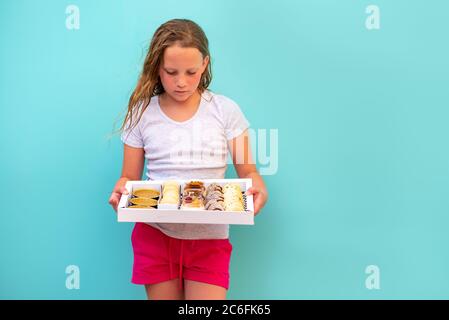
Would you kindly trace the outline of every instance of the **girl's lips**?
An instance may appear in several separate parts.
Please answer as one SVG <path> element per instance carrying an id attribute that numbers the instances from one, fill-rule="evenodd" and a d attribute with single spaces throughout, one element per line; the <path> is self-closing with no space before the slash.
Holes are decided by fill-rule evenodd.
<path id="1" fill-rule="evenodd" d="M 187 93 L 187 91 L 175 91 L 175 93 L 182 94 Z"/>

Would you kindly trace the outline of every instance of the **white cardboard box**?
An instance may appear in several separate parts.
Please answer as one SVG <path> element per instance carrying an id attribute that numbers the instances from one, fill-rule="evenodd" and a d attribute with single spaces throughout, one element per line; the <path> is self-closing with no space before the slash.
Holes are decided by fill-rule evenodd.
<path id="1" fill-rule="evenodd" d="M 129 201 L 134 190 L 144 187 L 154 188 L 160 192 L 164 181 L 162 180 L 150 180 L 146 181 L 128 181 L 125 186 L 129 193 L 128 195 L 122 195 L 118 207 L 118 222 L 140 222 L 163 223 L 188 223 L 211 224 L 231 224 L 254 225 L 254 210 L 253 195 L 244 196 L 245 208 L 244 212 L 223 211 L 201 210 L 185 210 L 181 209 L 177 206 L 171 208 L 167 208 L 160 204 L 157 209 L 143 208 L 128 208 Z M 180 185 L 180 191 L 181 195 L 185 183 L 192 181 L 202 181 L 205 187 L 212 183 L 216 183 L 222 186 L 228 183 L 239 183 L 243 193 L 247 191 L 252 185 L 252 179 L 185 179 L 181 180 L 176 180 Z"/>

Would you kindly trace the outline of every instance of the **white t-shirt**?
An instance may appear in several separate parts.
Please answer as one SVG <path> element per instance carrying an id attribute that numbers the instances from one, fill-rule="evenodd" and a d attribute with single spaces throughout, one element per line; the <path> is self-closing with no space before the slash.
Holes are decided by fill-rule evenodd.
<path id="1" fill-rule="evenodd" d="M 152 98 L 137 126 L 131 130 L 125 130 L 121 136 L 122 141 L 129 146 L 144 149 L 147 166 L 146 175 L 148 180 L 185 179 L 224 179 L 228 161 L 228 141 L 240 135 L 249 127 L 249 123 L 236 103 L 232 100 L 222 95 L 215 94 L 207 89 L 202 95 L 199 107 L 194 116 L 183 122 L 176 121 L 168 117 L 160 108 L 157 95 Z M 148 223 L 169 236 L 181 239 L 225 239 L 229 237 L 229 225 L 217 224 L 184 224 L 162 223 Z"/>

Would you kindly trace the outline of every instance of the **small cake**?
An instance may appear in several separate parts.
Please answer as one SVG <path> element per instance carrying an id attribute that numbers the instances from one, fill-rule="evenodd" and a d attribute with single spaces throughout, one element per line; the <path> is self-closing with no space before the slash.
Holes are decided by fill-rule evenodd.
<path id="1" fill-rule="evenodd" d="M 154 209 L 157 207 L 153 206 L 137 205 L 132 205 L 128 207 L 134 209 L 141 208 L 150 209 Z"/>
<path id="2" fill-rule="evenodd" d="M 204 209 L 204 186 L 203 182 L 199 181 L 191 181 L 185 184 L 182 196 L 182 202 L 181 209 Z"/>
<path id="3" fill-rule="evenodd" d="M 204 183 L 200 181 L 191 181 L 187 183 L 186 183 L 184 187 L 184 191 L 188 191 L 193 190 L 197 191 L 204 192 Z"/>
<path id="4" fill-rule="evenodd" d="M 223 188 L 224 200 L 225 211 L 244 211 L 243 197 L 241 189 L 239 184 L 234 183 L 230 183 L 226 184 Z"/>
<path id="5" fill-rule="evenodd" d="M 223 211 L 225 210 L 224 203 L 224 196 L 223 191 L 221 186 L 215 183 L 213 183 L 208 186 L 206 190 L 205 203 L 205 210 Z"/>
<path id="6" fill-rule="evenodd" d="M 166 181 L 163 186 L 162 193 L 162 197 L 160 201 L 160 204 L 171 204 L 178 205 L 179 203 L 180 194 L 179 189 L 179 184 L 175 181 Z"/>
<path id="7" fill-rule="evenodd" d="M 160 194 L 159 191 L 152 189 L 139 189 L 133 191 L 133 196 L 140 198 L 158 198 Z"/>
<path id="8" fill-rule="evenodd" d="M 128 201 L 134 205 L 139 205 L 143 206 L 152 207 L 157 206 L 157 201 L 156 199 L 148 198 L 144 198 L 134 197 L 136 198 L 132 198 Z"/>

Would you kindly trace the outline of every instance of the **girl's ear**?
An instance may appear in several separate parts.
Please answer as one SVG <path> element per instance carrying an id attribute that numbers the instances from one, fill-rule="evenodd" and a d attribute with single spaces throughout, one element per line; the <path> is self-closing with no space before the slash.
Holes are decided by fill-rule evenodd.
<path id="1" fill-rule="evenodd" d="M 204 71 L 207 67 L 210 59 L 209 56 L 206 56 L 203 60 L 203 73 Z"/>

